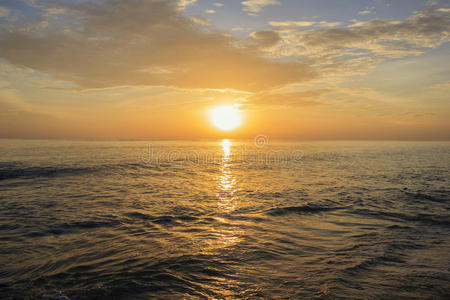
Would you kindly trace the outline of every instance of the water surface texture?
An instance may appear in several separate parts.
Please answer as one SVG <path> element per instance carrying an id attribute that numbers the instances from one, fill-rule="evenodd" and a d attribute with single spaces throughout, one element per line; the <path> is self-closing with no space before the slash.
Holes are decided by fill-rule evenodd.
<path id="1" fill-rule="evenodd" d="M 215 298 L 309 298 L 330 299 L 339 298 L 370 299 L 387 298 L 443 299 L 450 297 L 449 143 L 411 142 L 269 142 L 263 138 L 255 142 L 225 141 L 214 142 L 162 141 L 116 142 L 92 141 L 38 141 L 0 140 L 0 299 L 78 299 Z"/>

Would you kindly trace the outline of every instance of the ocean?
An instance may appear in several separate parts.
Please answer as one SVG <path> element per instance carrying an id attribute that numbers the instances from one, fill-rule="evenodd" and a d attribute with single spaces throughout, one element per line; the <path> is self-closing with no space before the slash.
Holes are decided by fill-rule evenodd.
<path id="1" fill-rule="evenodd" d="M 0 299 L 110 299 L 245 298 L 258 299 L 277 298 L 336 299 L 448 299 L 450 295 L 450 142 L 348 142 L 344 141 L 310 142 L 269 141 L 264 135 L 252 141 L 114 141 L 0 140 Z"/>

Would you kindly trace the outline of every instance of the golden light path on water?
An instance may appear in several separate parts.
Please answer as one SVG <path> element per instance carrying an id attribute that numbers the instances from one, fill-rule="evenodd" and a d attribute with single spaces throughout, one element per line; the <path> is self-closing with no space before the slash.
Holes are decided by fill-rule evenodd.
<path id="1" fill-rule="evenodd" d="M 226 214 L 232 211 L 236 208 L 236 201 L 238 200 L 236 196 L 236 179 L 232 171 L 231 149 L 232 143 L 229 139 L 223 139 L 220 143 L 223 152 L 220 169 L 221 172 L 218 178 L 217 194 L 218 202 L 218 208 L 222 213 Z M 227 247 L 239 242 L 239 230 L 233 229 L 228 230 L 221 230 L 217 232 L 222 247 Z M 221 219 L 222 222 L 226 222 L 225 219 Z"/>
<path id="2" fill-rule="evenodd" d="M 223 154 L 221 165 L 221 174 L 219 178 L 218 189 L 219 207 L 224 211 L 232 211 L 235 207 L 235 202 L 234 204 L 235 196 L 235 192 L 236 180 L 233 174 L 231 169 L 232 165 L 231 154 L 231 149 L 232 143 L 227 139 L 223 139 L 220 144 L 222 146 Z"/>

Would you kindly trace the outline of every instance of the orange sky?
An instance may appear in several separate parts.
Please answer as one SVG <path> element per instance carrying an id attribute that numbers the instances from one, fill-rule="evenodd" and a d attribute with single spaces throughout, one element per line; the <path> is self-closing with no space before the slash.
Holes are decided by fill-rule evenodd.
<path id="1" fill-rule="evenodd" d="M 346 10 L 331 9 L 318 16 L 320 9 L 317 2 L 293 4 L 289 1 L 168 1 L 100 2 L 94 0 L 60 4 L 45 0 L 17 5 L 8 1 L 0 4 L 0 137 L 23 138 L 97 138 L 108 139 L 184 138 L 188 139 L 229 138 L 251 138 L 261 133 L 275 139 L 363 139 L 446 140 L 450 139 L 449 65 L 448 61 L 450 24 L 448 3 L 423 1 L 389 4 L 367 0 L 357 1 Z M 231 132 L 223 132 L 212 125 L 208 113 L 215 105 L 237 105 L 243 114 L 243 125 Z"/>

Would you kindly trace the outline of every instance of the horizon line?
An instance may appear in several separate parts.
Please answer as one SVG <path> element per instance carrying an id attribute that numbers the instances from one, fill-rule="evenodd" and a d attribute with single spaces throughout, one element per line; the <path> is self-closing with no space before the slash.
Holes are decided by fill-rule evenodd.
<path id="1" fill-rule="evenodd" d="M 228 137 L 220 138 L 79 138 L 45 137 L 41 138 L 31 137 L 0 137 L 0 140 L 16 140 L 57 141 L 129 141 L 220 141 L 224 140 L 239 141 L 250 141 L 255 139 L 253 138 L 226 138 Z M 270 141 L 287 141 L 310 142 L 324 142 L 328 141 L 343 142 L 450 142 L 450 139 L 313 139 L 291 138 L 269 138 Z"/>

